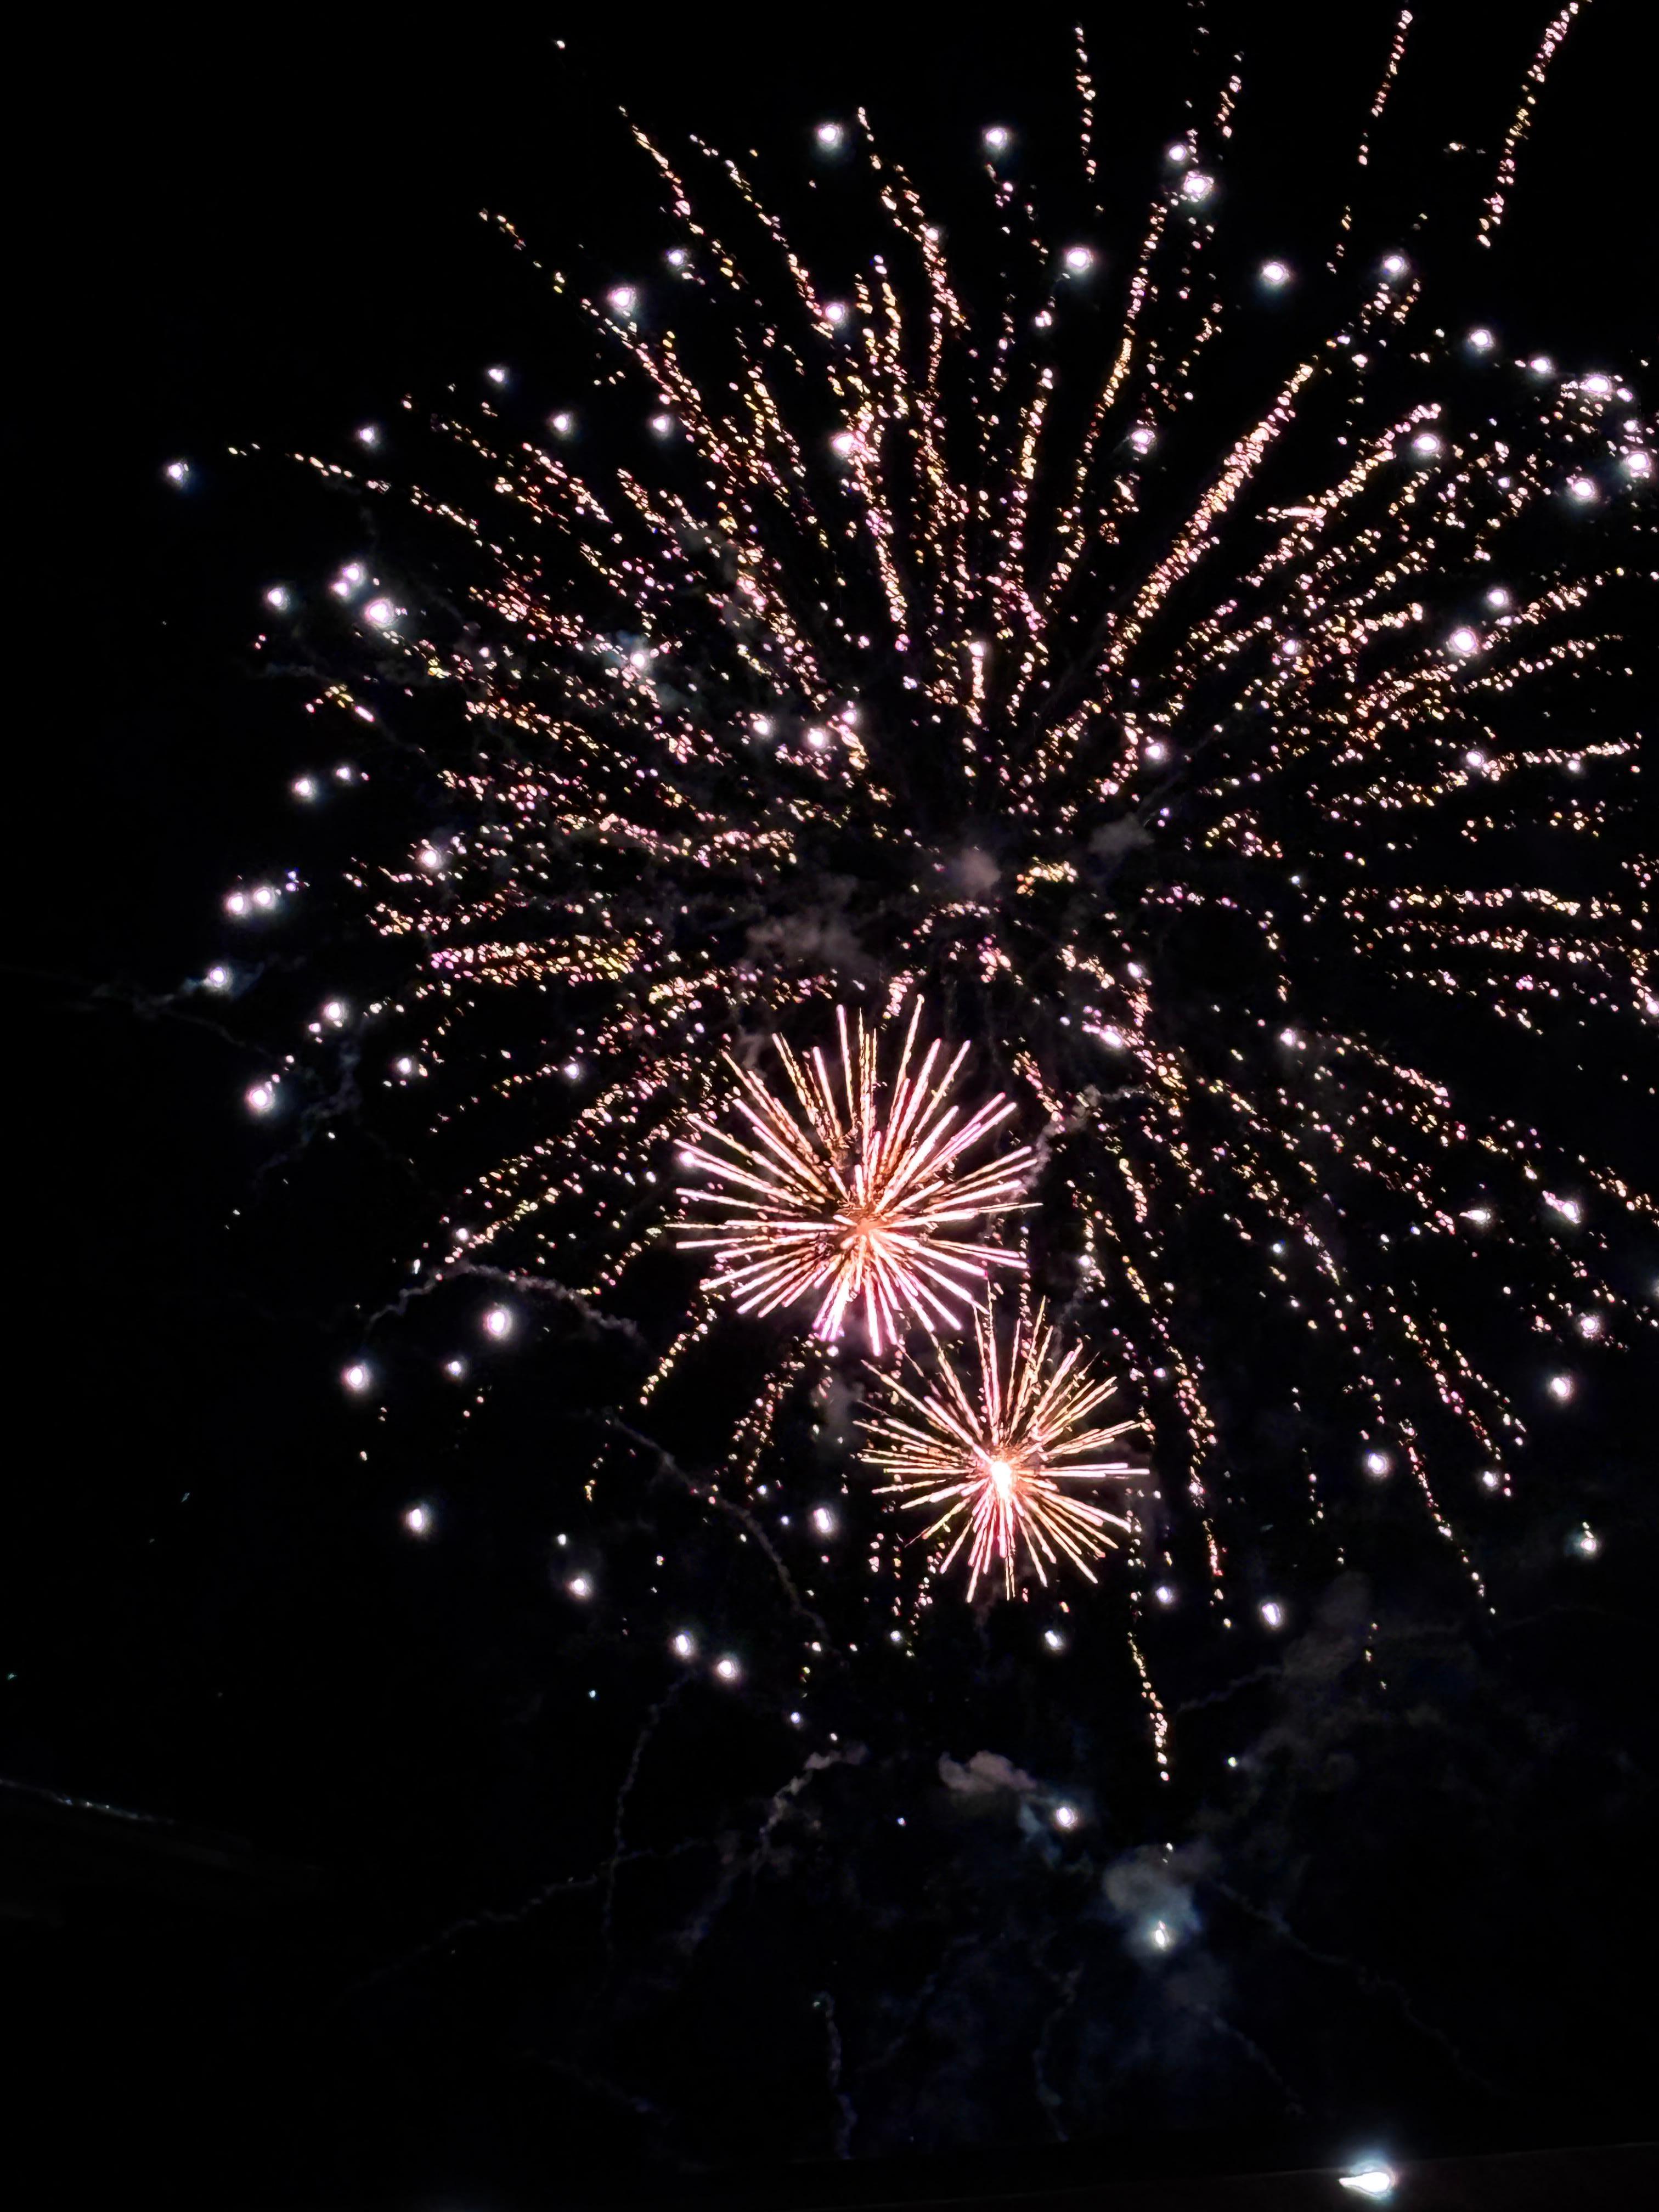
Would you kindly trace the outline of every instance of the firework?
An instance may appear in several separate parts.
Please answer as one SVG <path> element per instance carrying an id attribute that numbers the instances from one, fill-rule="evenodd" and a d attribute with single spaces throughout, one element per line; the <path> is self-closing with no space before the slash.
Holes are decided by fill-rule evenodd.
<path id="1" fill-rule="evenodd" d="M 1137 246 L 1108 250 L 1087 131 L 1077 195 L 1050 222 L 1030 204 L 1008 135 L 985 141 L 945 225 L 859 118 L 797 149 L 840 242 L 799 249 L 755 173 L 697 142 L 679 156 L 635 133 L 661 181 L 674 241 L 661 269 L 553 270 L 550 292 L 596 357 L 585 399 L 539 366 L 483 370 L 476 395 L 307 461 L 385 515 L 377 554 L 266 595 L 272 651 L 321 663 L 310 728 L 348 732 L 401 800 L 370 819 L 341 895 L 380 939 L 373 989 L 330 975 L 305 1037 L 283 1033 L 247 1103 L 270 1130 L 313 1133 L 385 1083 L 386 1137 L 443 1195 L 383 1308 L 482 1269 L 606 1313 L 677 1231 L 676 1155 L 690 1123 L 714 1287 L 755 1312 L 815 1297 L 820 1336 L 861 1311 L 877 1343 L 940 1316 L 1009 1254 L 957 1232 L 1018 1202 L 1023 1154 L 966 1166 L 1007 1108 L 952 1121 L 934 1048 L 876 1104 L 875 1036 L 908 996 L 988 1064 L 1010 1066 L 1046 1127 L 1024 1241 L 1138 1392 L 1167 1495 L 1154 1573 L 1227 1578 L 1229 1513 L 1249 1528 L 1255 1406 L 1231 1436 L 1212 1364 L 1254 1373 L 1326 1565 L 1344 1554 L 1333 1505 L 1390 1479 L 1455 1551 L 1513 1495 L 1530 1419 L 1565 1420 L 1589 1394 L 1583 1363 L 1651 1323 L 1652 1159 L 1583 1112 L 1595 1065 L 1624 1055 L 1637 1107 L 1652 1079 L 1654 869 L 1641 841 L 1637 592 L 1652 569 L 1653 427 L 1626 372 L 1554 362 L 1455 310 L 1371 214 L 1334 210 L 1322 258 L 1274 256 L 1252 280 L 1227 255 L 1237 84 L 1158 162 Z M 226 911 L 251 936 L 300 929 L 315 893 L 297 872 L 233 890 Z M 1364 210 L 1386 205 L 1391 104 L 1411 72 L 1404 16 L 1364 133 Z M 343 738 L 294 787 L 307 807 L 363 804 Z M 801 1045 L 825 1004 L 860 1006 L 836 1073 Z M 732 1461 L 754 1483 L 786 1383 L 775 1377 Z M 788 1076 L 776 1094 L 726 1059 L 769 1031 Z M 1468 230 L 1495 235 L 1522 126 L 1486 203 L 1472 181 Z M 717 1326 L 722 1299 L 666 1319 L 689 1357 Z"/>
<path id="2" fill-rule="evenodd" d="M 994 1308 L 989 1296 L 975 1319 L 977 1374 L 969 1380 L 949 1357 L 941 1357 L 932 1378 L 912 1363 L 918 1388 L 887 1378 L 880 1413 L 866 1423 L 865 1462 L 896 1477 L 877 1494 L 900 1496 L 908 1509 L 942 1509 L 918 1540 L 938 1545 L 929 1571 L 940 1575 L 968 1546 L 968 1595 L 1000 1561 L 1006 1594 L 1012 1598 L 1026 1567 L 1044 1584 L 1063 1556 L 1092 1583 L 1092 1566 L 1132 1523 L 1068 1492 L 1063 1486 L 1133 1477 L 1142 1471 L 1129 1460 L 1091 1458 L 1131 1430 L 1131 1420 L 1102 1427 L 1085 1425 L 1115 1389 L 1074 1345 L 1057 1358 L 1043 1309 L 1018 1318 L 1006 1351 L 1000 1349 Z"/>
<path id="3" fill-rule="evenodd" d="M 694 1199 L 714 1217 L 681 1229 L 685 1245 L 717 1253 L 714 1287 L 731 1295 L 741 1311 L 763 1314 L 822 1291 L 812 1333 L 827 1342 L 839 1339 L 849 1310 L 860 1302 L 872 1349 L 881 1353 L 909 1321 L 927 1330 L 958 1325 L 963 1290 L 975 1288 L 990 1267 L 1021 1266 L 1017 1253 L 965 1241 L 956 1232 L 975 1220 L 1007 1214 L 1018 1206 L 1034 1156 L 1024 1146 L 974 1170 L 961 1164 L 1015 1109 L 1000 1094 L 964 1121 L 951 1101 L 967 1048 L 936 1073 L 942 1045 L 936 1039 L 911 1069 L 921 1005 L 913 1007 L 890 1086 L 878 1079 L 878 1033 L 838 1007 L 839 1087 L 816 1047 L 803 1063 L 780 1037 L 773 1040 L 800 1108 L 797 1115 L 749 1071 L 728 1061 L 740 1087 L 733 1106 L 750 1132 L 747 1139 L 707 1121 L 695 1124 L 721 1152 L 688 1144 L 681 1157 L 724 1188 L 702 1188 Z"/>

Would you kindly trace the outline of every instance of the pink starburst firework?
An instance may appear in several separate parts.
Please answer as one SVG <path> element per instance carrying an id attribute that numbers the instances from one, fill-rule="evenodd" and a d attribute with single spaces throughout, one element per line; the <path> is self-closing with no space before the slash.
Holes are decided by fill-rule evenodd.
<path id="1" fill-rule="evenodd" d="M 880 1355 L 911 1322 L 927 1330 L 961 1325 L 963 1292 L 975 1291 L 991 1267 L 1023 1266 L 1017 1252 L 965 1240 L 963 1228 L 1017 1210 L 1034 1155 L 1023 1146 L 985 1165 L 963 1170 L 963 1158 L 1010 1118 L 1015 1108 L 1001 1093 L 965 1120 L 951 1099 L 967 1047 L 936 1073 L 943 1047 L 936 1039 L 911 1066 L 921 1006 L 914 1006 L 891 1083 L 878 1077 L 878 1031 L 838 1007 L 839 1084 L 817 1047 L 801 1061 L 781 1037 L 772 1040 L 794 1091 L 798 1112 L 749 1071 L 729 1060 L 740 1087 L 733 1103 L 750 1133 L 733 1133 L 701 1118 L 693 1127 L 720 1152 L 689 1143 L 681 1156 L 711 1178 L 690 1202 L 714 1212 L 685 1221 L 678 1232 L 684 1245 L 718 1254 L 713 1287 L 731 1293 L 741 1311 L 763 1314 L 821 1291 L 812 1334 L 828 1342 L 840 1338 L 851 1310 L 860 1302 L 872 1349 Z"/>
<path id="2" fill-rule="evenodd" d="M 994 1309 L 989 1294 L 976 1320 L 978 1376 L 968 1381 L 952 1360 L 941 1356 L 934 1375 L 912 1365 L 918 1389 L 884 1377 L 876 1416 L 866 1421 L 865 1463 L 896 1477 L 877 1493 L 900 1496 L 908 1509 L 944 1508 L 915 1540 L 939 1540 L 929 1573 L 942 1574 L 968 1545 L 969 1595 L 1000 1560 L 1006 1593 L 1012 1598 L 1026 1567 L 1044 1584 L 1062 1556 L 1093 1582 L 1092 1560 L 1102 1558 L 1131 1522 L 1066 1492 L 1062 1485 L 1134 1477 L 1144 1471 L 1130 1460 L 1089 1458 L 1132 1429 L 1132 1420 L 1093 1428 L 1085 1425 L 1115 1389 L 1074 1346 L 1056 1360 L 1043 1310 L 1017 1321 L 1006 1359 L 1000 1358 Z"/>

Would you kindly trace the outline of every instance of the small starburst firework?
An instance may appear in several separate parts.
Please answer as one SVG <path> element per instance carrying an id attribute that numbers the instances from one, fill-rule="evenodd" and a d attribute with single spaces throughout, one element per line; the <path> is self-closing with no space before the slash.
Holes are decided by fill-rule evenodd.
<path id="1" fill-rule="evenodd" d="M 725 1152 L 684 1146 L 682 1158 L 726 1188 L 698 1189 L 690 1202 L 716 1211 L 681 1225 L 684 1243 L 718 1253 L 714 1287 L 731 1293 L 741 1311 L 764 1314 L 822 1291 L 812 1333 L 827 1342 L 840 1338 L 849 1310 L 860 1301 L 872 1345 L 878 1355 L 895 1340 L 908 1320 L 928 1330 L 960 1325 L 963 1291 L 975 1287 L 992 1267 L 1020 1267 L 1018 1253 L 969 1242 L 953 1231 L 1017 1209 L 1034 1156 L 1026 1146 L 963 1172 L 959 1162 L 1016 1110 L 1001 1093 L 963 1121 L 951 1098 L 967 1048 L 936 1074 L 942 1044 L 936 1039 L 910 1068 L 922 1006 L 915 1005 L 890 1085 L 878 1078 L 878 1032 L 839 1007 L 840 1091 L 818 1048 L 802 1062 L 780 1037 L 773 1040 L 799 1103 L 799 1114 L 736 1061 L 729 1062 L 741 1088 L 733 1103 L 752 1133 L 752 1141 L 699 1117 L 693 1126 Z"/>
<path id="2" fill-rule="evenodd" d="M 1040 1305 L 1034 1319 L 1019 1316 L 1005 1360 L 1000 1358 L 994 1311 L 989 1295 L 975 1322 L 979 1376 L 969 1382 L 949 1358 L 941 1358 L 933 1376 L 916 1368 L 917 1390 L 887 1378 L 878 1416 L 866 1422 L 865 1462 L 896 1477 L 876 1494 L 900 1496 L 909 1509 L 944 1508 L 917 1540 L 939 1540 L 929 1571 L 942 1574 L 969 1544 L 969 1596 L 1000 1559 L 1006 1595 L 1016 1595 L 1024 1560 L 1044 1584 L 1063 1555 L 1091 1582 L 1097 1579 L 1090 1563 L 1114 1547 L 1109 1530 L 1129 1531 L 1130 1522 L 1067 1493 L 1061 1485 L 1132 1477 L 1142 1471 L 1130 1460 L 1091 1458 L 1135 1425 L 1127 1419 L 1109 1426 L 1085 1426 L 1115 1389 L 1075 1346 L 1054 1360 L 1053 1332 Z"/>

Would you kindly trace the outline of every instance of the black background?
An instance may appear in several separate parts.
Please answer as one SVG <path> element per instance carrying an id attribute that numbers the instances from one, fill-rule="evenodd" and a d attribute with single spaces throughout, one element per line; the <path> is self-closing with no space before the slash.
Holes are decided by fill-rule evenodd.
<path id="1" fill-rule="evenodd" d="M 575 234 L 623 274 L 656 240 L 649 183 L 607 109 L 758 147 L 782 167 L 822 114 L 868 104 L 879 135 L 945 171 L 992 118 L 1036 147 L 1073 129 L 1067 19 L 447 17 L 287 9 L 213 28 L 131 21 L 82 41 L 42 33 L 24 54 L 21 98 L 34 111 L 34 144 L 13 189 L 11 1004 L 13 1422 L 0 1617 L 3 1771 L 40 1793 L 8 1801 L 14 2085 L 52 2149 L 64 2202 L 103 2161 L 222 2202 L 270 2192 L 608 2186 L 634 2164 L 744 2170 L 763 2192 L 790 2161 L 927 2154 L 884 2188 L 1317 2161 L 1385 2139 L 1405 2153 L 1644 2133 L 1653 2051 L 1648 1476 L 1639 1377 L 1612 1386 L 1571 1450 L 1589 1517 L 1609 1532 L 1609 1558 L 1559 1589 L 1543 1583 L 1534 1624 L 1480 1650 L 1454 1641 L 1426 1660 L 1391 1727 L 1444 1719 L 1441 1747 L 1310 1821 L 1279 1808 L 1284 1846 L 1353 1870 L 1313 1948 L 1348 1966 L 1259 1959 L 1237 2031 L 1268 2048 L 1266 2070 L 1221 2074 L 1166 2024 L 1144 2025 L 1148 2080 L 1113 2076 L 1066 2114 L 1066 2145 L 1030 2103 L 1029 2073 L 1005 2103 L 975 2064 L 1030 1995 L 1003 1965 L 952 1984 L 947 2016 L 871 2086 L 851 2130 L 826 2074 L 820 1995 L 879 2043 L 883 1994 L 969 1950 L 975 1911 L 1039 1958 L 1065 1916 L 1006 1824 L 954 1827 L 915 1796 L 902 1763 L 864 1779 L 831 1776 L 820 1850 L 853 1856 L 872 1825 L 908 1803 L 927 1826 L 930 1871 L 914 1877 L 871 1845 L 858 1899 L 819 1956 L 802 1930 L 816 1911 L 809 1852 L 799 1894 L 763 1901 L 630 2045 L 590 1927 L 477 1947 L 452 1978 L 384 1972 L 480 1907 L 512 1911 L 603 1859 L 620 1775 L 649 1697 L 635 1698 L 616 1655 L 573 1654 L 537 1618 L 545 1582 L 518 1571 L 520 1540 L 544 1546 L 532 1388 L 501 1415 L 500 1489 L 476 1480 L 433 1545 L 403 1538 L 398 1471 L 358 1480 L 360 1442 L 334 1384 L 376 1206 L 332 1212 L 325 1179 L 279 1233 L 233 1234 L 233 1213 L 272 1206 L 240 1102 L 257 1065 L 202 1003 L 167 999 L 220 949 L 218 902 L 231 876 L 288 857 L 295 702 L 248 679 L 244 649 L 269 575 L 315 564 L 333 524 L 313 504 L 272 502 L 216 457 L 229 442 L 323 441 L 501 356 L 528 368 L 545 343 L 541 311 L 477 216 L 497 207 L 555 257 Z M 1633 64 L 1638 10 L 1592 6 L 1557 64 L 1499 253 L 1468 265 L 1468 319 L 1569 362 L 1625 364 L 1651 343 L 1648 95 Z M 1315 211 L 1328 211 L 1390 27 L 1386 10 L 1213 18 L 1215 46 L 1242 34 L 1247 88 L 1229 185 L 1242 256 L 1297 258 Z M 1495 150 L 1543 12 L 1425 7 L 1400 103 L 1433 212 L 1449 139 Z M 1124 240 L 1189 82 L 1185 18 L 1093 10 L 1087 18 L 1106 149 L 1106 205 Z M 769 1724 L 710 1710 L 675 1753 L 731 1810 L 797 1771 Z M 617 1682 L 615 1717 L 524 1723 L 538 1668 Z M 239 1841 L 143 1850 L 65 1800 L 98 1801 Z M 1143 1783 L 1086 1740 L 1076 1756 L 1104 1796 L 1121 1796 L 1123 1850 L 1152 1835 Z M 948 1734 L 913 1749 L 1030 1761 L 1020 1741 L 973 1734 L 973 1686 L 945 1700 Z M 919 1881 L 915 1952 L 880 1934 L 876 1890 Z M 1488 2017 L 1467 2069 L 1412 2022 Z M 1225 1745 L 1201 1731 L 1183 1818 L 1202 1827 L 1206 1763 Z M 160 468 L 176 453 L 198 464 L 189 497 Z M 760 1962 L 801 1949 L 798 1988 Z M 1326 1716 L 1363 1759 L 1364 1729 Z"/>

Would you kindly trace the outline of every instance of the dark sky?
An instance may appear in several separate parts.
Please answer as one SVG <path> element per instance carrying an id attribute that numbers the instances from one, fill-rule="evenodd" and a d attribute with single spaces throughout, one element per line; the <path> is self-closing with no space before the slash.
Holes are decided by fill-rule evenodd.
<path id="1" fill-rule="evenodd" d="M 1571 1586 L 1539 1570 L 1535 1612 L 1485 1638 L 1426 1632 L 1400 1654 L 1392 1703 L 1366 1712 L 1306 1666 L 1195 1721 L 1173 1811 L 1098 1717 L 999 1673 L 938 1686 L 890 1756 L 824 1776 L 811 1831 L 764 1876 L 746 1857 L 792 1754 L 734 1707 L 677 1711 L 672 1761 L 635 1808 L 657 1844 L 713 1834 L 715 1860 L 654 1875 L 613 1933 L 551 1892 L 592 1880 L 653 1688 L 615 1641 L 573 1647 L 548 1597 L 543 1374 L 519 1375 L 477 1467 L 434 1457 L 365 1480 L 333 1376 L 396 1196 L 319 1166 L 275 1192 L 237 1101 L 257 1061 L 169 993 L 220 950 L 217 902 L 233 874 L 285 856 L 297 702 L 246 673 L 256 588 L 337 526 L 304 500 L 256 495 L 212 458 L 227 442 L 319 441 L 490 358 L 537 359 L 540 307 L 477 216 L 498 207 L 556 256 L 574 235 L 625 270 L 653 202 L 605 104 L 781 155 L 820 117 L 865 101 L 927 182 L 987 120 L 1014 123 L 1036 149 L 1071 125 L 1068 17 L 1027 9 L 1001 25 L 852 14 L 701 20 L 334 17 L 301 7 L 235 17 L 210 33 L 136 18 L 81 43 L 37 26 L 19 97 L 45 125 L 14 187 L 13 523 L 12 930 L 12 1462 L 0 1608 L 0 1913 L 33 2105 L 105 2115 L 101 2145 L 58 2136 L 58 2154 L 137 2179 L 162 2164 L 218 2202 L 392 2201 L 401 2190 L 586 2191 L 734 2166 L 771 2203 L 779 2172 L 852 2149 L 890 2190 L 1083 2182 L 1101 2172 L 1327 2164 L 1377 2142 L 1404 2155 L 1637 2136 L 1651 2112 L 1653 1763 L 1646 1385 L 1627 1376 L 1553 1477 L 1538 1547 L 1556 1553 L 1571 1499 L 1625 1538 Z M 1537 118 L 1503 252 L 1460 283 L 1468 316 L 1587 365 L 1651 344 L 1650 115 L 1632 51 L 1641 10 L 1598 0 L 1567 44 Z M 921 1785 L 939 1753 L 1070 1760 L 1104 1808 L 1096 1870 L 1176 1838 L 1211 1921 L 1206 1984 L 1175 2006 L 1079 1948 L 1074 1873 L 1028 1844 L 1008 1807 L 973 1819 Z M 1336 195 L 1392 20 L 1368 1 L 1341 11 L 1240 10 L 1247 88 L 1233 172 L 1244 252 L 1290 251 Z M 1430 5 L 1400 102 L 1414 140 L 1496 147 L 1545 12 Z M 1158 147 L 1181 123 L 1185 21 L 1086 11 L 1101 99 L 1108 199 L 1129 228 Z M 1251 1813 L 1217 1811 L 1214 1770 L 1231 1746 L 1272 1738 L 1296 1750 Z M 1316 1868 L 1314 1917 L 1295 1937 L 1227 1900 L 1291 1860 Z M 1083 1991 L 1063 2124 L 1033 2088 L 1054 2020 Z M 396 1511 L 423 1484 L 449 1484 L 442 1542 L 402 1541 Z M 676 1916 L 714 1929 L 671 1973 L 652 1934 Z M 202 459 L 199 491 L 180 501 L 160 480 L 174 453 Z M 922 1832 L 911 1860 L 890 1838 L 901 1806 Z M 1442 191 L 1426 153 L 1413 207 Z"/>

